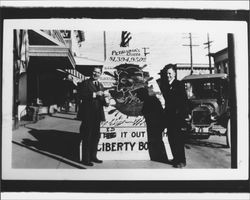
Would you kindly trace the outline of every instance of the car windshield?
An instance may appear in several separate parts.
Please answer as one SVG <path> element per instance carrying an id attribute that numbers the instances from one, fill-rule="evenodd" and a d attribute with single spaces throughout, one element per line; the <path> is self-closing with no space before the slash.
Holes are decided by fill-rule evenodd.
<path id="1" fill-rule="evenodd" d="M 189 82 L 185 82 L 185 87 L 188 98 L 189 99 L 210 99 L 219 98 L 220 94 L 221 86 L 218 82 L 210 80 L 206 81 L 207 80 L 190 80 Z"/>

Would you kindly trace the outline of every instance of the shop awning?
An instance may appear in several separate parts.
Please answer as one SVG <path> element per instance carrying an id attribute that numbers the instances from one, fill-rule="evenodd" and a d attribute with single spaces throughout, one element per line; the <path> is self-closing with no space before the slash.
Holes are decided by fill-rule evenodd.
<path id="1" fill-rule="evenodd" d="M 34 64 L 34 67 L 42 65 L 43 69 L 47 67 L 51 69 L 53 68 L 66 69 L 74 69 L 75 67 L 75 62 L 74 58 L 70 49 L 66 44 L 59 31 L 57 30 L 28 30 L 29 44 L 29 52 L 30 62 Z"/>
<path id="2" fill-rule="evenodd" d="M 74 74 L 78 73 L 80 73 L 75 70 L 65 70 L 57 69 L 57 71 L 62 73 L 62 75 L 63 73 L 65 77 L 64 80 L 71 81 L 75 86 L 79 85 L 77 84 L 82 81 L 81 77 L 80 77 L 76 75 L 74 75 Z M 72 73 L 73 71 L 73 74 Z"/>
<path id="3" fill-rule="evenodd" d="M 104 61 L 100 61 L 87 58 L 81 57 L 74 57 L 76 64 L 76 70 L 78 71 L 85 76 L 90 76 L 93 69 L 93 67 L 103 67 L 104 63 Z"/>
<path id="4" fill-rule="evenodd" d="M 39 66 L 43 64 L 43 67 L 47 67 L 59 69 L 74 69 L 76 64 L 73 56 L 69 48 L 60 46 L 48 46 L 42 45 L 36 46 L 32 45 L 34 46 L 29 46 L 29 52 L 30 62 L 34 62 L 39 63 Z"/>
<path id="5" fill-rule="evenodd" d="M 59 31 L 60 30 L 28 30 L 29 44 L 29 45 L 40 46 L 59 46 L 66 47 L 66 44 Z"/>

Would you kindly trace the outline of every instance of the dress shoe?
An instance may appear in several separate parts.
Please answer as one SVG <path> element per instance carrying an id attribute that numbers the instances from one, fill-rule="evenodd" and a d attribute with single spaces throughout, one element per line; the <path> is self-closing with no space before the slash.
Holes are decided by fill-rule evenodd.
<path id="1" fill-rule="evenodd" d="M 182 168 L 181 164 L 174 164 L 173 167 L 176 168 Z"/>
<path id="2" fill-rule="evenodd" d="M 95 165 L 91 162 L 82 161 L 81 163 L 84 165 L 88 166 L 92 166 Z"/>
<path id="3" fill-rule="evenodd" d="M 186 166 L 186 162 L 181 162 L 180 164 L 182 168 Z"/>
<path id="4" fill-rule="evenodd" d="M 182 168 L 186 166 L 186 163 L 185 162 L 181 162 L 179 163 L 175 163 L 173 166 L 173 167 L 178 168 Z"/>
<path id="5" fill-rule="evenodd" d="M 96 158 L 95 158 L 91 160 L 92 162 L 99 163 L 103 163 L 103 161 Z"/>

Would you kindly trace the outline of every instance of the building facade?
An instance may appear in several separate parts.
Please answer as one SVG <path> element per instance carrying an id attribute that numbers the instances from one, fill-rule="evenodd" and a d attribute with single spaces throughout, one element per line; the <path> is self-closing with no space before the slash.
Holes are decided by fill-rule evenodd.
<path id="1" fill-rule="evenodd" d="M 225 48 L 215 53 L 211 54 L 214 60 L 215 65 L 214 68 L 214 73 L 224 73 L 229 74 L 229 68 L 228 61 L 229 63 L 228 56 L 228 48 Z"/>
<path id="2" fill-rule="evenodd" d="M 77 39 L 77 35 L 73 35 L 70 30 L 69 34 L 65 34 L 65 31 L 53 30 L 14 30 L 14 40 L 13 49 L 14 54 L 13 58 L 14 62 L 14 72 L 13 76 L 14 80 L 13 93 L 13 128 L 17 127 L 20 121 L 25 120 L 31 120 L 30 111 L 33 110 L 33 118 L 35 110 L 39 114 L 44 114 L 52 112 L 54 108 L 64 106 L 73 96 L 77 83 L 84 79 L 84 75 L 75 70 L 76 63 L 74 57 L 78 49 L 79 45 L 77 44 L 83 42 Z"/>
<path id="3" fill-rule="evenodd" d="M 177 79 L 181 80 L 182 79 L 186 76 L 190 75 L 191 73 L 191 67 L 189 63 L 177 63 Z M 193 67 L 193 74 L 209 74 L 211 69 L 208 64 L 194 64 Z M 214 69 L 215 71 L 213 64 L 212 66 L 212 72 L 214 72 Z"/>

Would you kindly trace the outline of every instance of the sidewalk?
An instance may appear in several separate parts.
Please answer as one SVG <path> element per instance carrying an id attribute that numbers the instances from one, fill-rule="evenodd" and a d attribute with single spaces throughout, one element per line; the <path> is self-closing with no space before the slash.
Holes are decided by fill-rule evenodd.
<path id="1" fill-rule="evenodd" d="M 80 121 L 74 120 L 76 114 L 67 114 L 59 113 L 52 116 L 46 116 L 42 119 L 35 123 L 27 123 L 24 125 L 13 131 L 13 153 L 12 151 L 13 158 L 12 160 L 13 168 L 48 168 L 53 169 L 60 168 L 64 168 L 68 169 L 73 168 L 86 168 L 77 162 L 73 160 L 68 159 L 63 156 L 63 151 L 61 155 L 60 155 L 57 149 L 58 145 L 58 142 L 61 142 L 60 135 L 55 135 L 61 133 L 62 136 L 64 132 L 71 131 L 72 133 L 72 138 L 76 138 L 77 134 L 76 127 L 80 127 Z M 64 144 L 67 150 L 67 140 Z"/>
<path id="2" fill-rule="evenodd" d="M 51 116 L 47 116 L 43 119 L 35 123 L 26 124 L 13 132 L 13 168 L 34 168 L 67 169 L 77 168 L 82 169 L 93 169 L 122 168 L 126 169 L 131 168 L 172 168 L 172 166 L 157 162 L 153 162 L 148 160 L 138 161 L 134 160 L 128 161 L 124 160 L 116 161 L 105 161 L 101 164 L 96 164 L 91 167 L 83 165 L 78 162 L 78 151 L 77 147 L 78 132 L 81 122 L 75 119 L 76 115 L 73 113 L 58 113 Z M 73 149 L 73 153 L 68 151 Z"/>
<path id="3" fill-rule="evenodd" d="M 174 168 L 170 165 L 148 160 L 111 160 L 105 161 L 101 164 L 95 164 L 91 167 L 83 165 L 79 163 L 78 133 L 81 121 L 75 120 L 75 113 L 57 113 L 52 116 L 47 116 L 37 122 L 24 125 L 13 131 L 12 156 L 12 164 L 13 168 L 58 169 L 72 169 L 76 168 L 81 169 L 110 169 L 114 168 L 116 169 L 157 168 L 161 169 Z M 208 139 L 210 140 L 192 141 L 186 145 L 187 168 L 230 168 L 230 149 L 224 148 L 224 137 L 213 136 Z"/>

